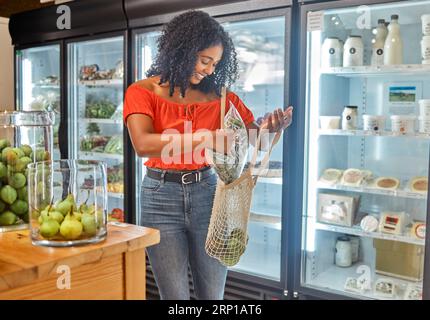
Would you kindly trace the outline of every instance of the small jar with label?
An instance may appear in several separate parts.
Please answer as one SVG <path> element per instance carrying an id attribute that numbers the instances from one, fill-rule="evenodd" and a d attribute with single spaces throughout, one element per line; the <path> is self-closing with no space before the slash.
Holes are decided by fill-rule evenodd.
<path id="1" fill-rule="evenodd" d="M 343 57 L 343 67 L 362 66 L 364 62 L 363 54 L 364 49 L 362 37 L 357 35 L 351 35 L 346 41 L 344 46 Z"/>
<path id="2" fill-rule="evenodd" d="M 342 54 L 341 45 L 339 39 L 336 37 L 329 37 L 324 40 L 324 42 L 322 47 L 321 62 L 321 67 L 324 68 L 336 67 L 340 67 L 342 66 L 341 61 L 342 63 Z"/>
<path id="3" fill-rule="evenodd" d="M 348 267 L 352 265 L 352 247 L 351 242 L 349 237 L 343 236 L 342 237 L 338 237 L 337 240 L 336 245 L 335 264 L 340 267 Z"/>
<path id="4" fill-rule="evenodd" d="M 358 107 L 356 106 L 345 106 L 344 110 L 342 114 L 342 129 L 345 130 L 356 130 L 357 128 L 357 119 L 358 115 L 357 111 Z"/>

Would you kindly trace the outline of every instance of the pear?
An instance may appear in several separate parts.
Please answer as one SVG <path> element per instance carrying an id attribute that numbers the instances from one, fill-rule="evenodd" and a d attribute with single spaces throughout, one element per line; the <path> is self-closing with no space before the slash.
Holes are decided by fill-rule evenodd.
<path id="1" fill-rule="evenodd" d="M 96 234 L 97 232 L 97 224 L 94 215 L 86 213 L 85 212 L 82 216 L 81 221 L 83 228 L 84 232 L 89 235 L 92 236 Z"/>
<path id="2" fill-rule="evenodd" d="M 57 234 L 60 229 L 60 225 L 56 220 L 52 219 L 48 219 L 44 221 L 43 222 L 40 228 L 40 234 L 45 238 L 51 238 Z"/>
<path id="3" fill-rule="evenodd" d="M 28 212 L 28 203 L 25 201 L 17 199 L 10 207 L 11 211 L 18 215 L 22 215 Z"/>
<path id="4" fill-rule="evenodd" d="M 12 225 L 17 221 L 17 217 L 13 212 L 9 211 L 6 211 L 0 214 L 0 226 L 8 226 Z"/>
<path id="5" fill-rule="evenodd" d="M 76 205 L 75 203 L 73 194 L 69 194 L 65 199 L 56 206 L 56 211 L 61 212 L 65 217 L 71 210 L 75 210 L 76 209 Z"/>
<path id="6" fill-rule="evenodd" d="M 26 184 L 26 177 L 21 173 L 15 173 L 15 174 L 9 177 L 8 182 L 10 186 L 16 189 L 19 189 L 25 186 Z"/>
<path id="7" fill-rule="evenodd" d="M 8 185 L 5 186 L 0 189 L 0 197 L 5 203 L 9 204 L 9 205 L 14 203 L 17 198 L 17 194 L 16 190 L 12 187 Z"/>
<path id="8" fill-rule="evenodd" d="M 60 227 L 60 233 L 64 238 L 68 240 L 72 240 L 76 239 L 82 234 L 83 228 L 81 222 L 77 220 L 74 213 L 69 213 L 65 218 Z"/>
<path id="9" fill-rule="evenodd" d="M 11 146 L 10 142 L 6 139 L 0 139 L 0 150 L 1 152 L 4 148 L 9 147 Z"/>
<path id="10" fill-rule="evenodd" d="M 27 145 L 21 145 L 21 147 L 20 147 L 23 152 L 24 152 L 25 156 L 29 157 L 31 155 L 32 151 L 32 150 L 31 146 Z"/>
<path id="11" fill-rule="evenodd" d="M 50 219 L 57 221 L 60 225 L 63 220 L 64 220 L 64 216 L 60 212 L 56 211 L 53 210 L 53 207 L 48 208 L 50 209 L 46 209 L 41 212 L 39 223 Z"/>
<path id="12" fill-rule="evenodd" d="M 7 176 L 7 168 L 1 161 L 0 163 L 0 179 L 1 179 Z"/>

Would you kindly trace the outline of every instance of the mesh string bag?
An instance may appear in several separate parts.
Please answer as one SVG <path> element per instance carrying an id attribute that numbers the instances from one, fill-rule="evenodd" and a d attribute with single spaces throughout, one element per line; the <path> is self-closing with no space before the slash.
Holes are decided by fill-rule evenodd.
<path id="1" fill-rule="evenodd" d="M 224 266 L 233 266 L 237 264 L 244 253 L 248 242 L 248 237 L 247 230 L 252 200 L 253 193 L 259 174 L 264 170 L 268 163 L 271 151 L 281 136 L 281 132 L 277 132 L 268 151 L 264 157 L 258 169 L 255 168 L 255 165 L 261 140 L 261 134 L 258 136 L 257 141 L 249 167 L 237 179 L 230 183 L 226 184 L 220 179 L 218 179 L 209 226 L 208 232 L 205 244 L 205 249 L 208 255 L 219 260 Z M 223 90 L 222 101 L 225 101 L 225 93 Z M 226 106 L 223 103 L 221 109 Z"/>

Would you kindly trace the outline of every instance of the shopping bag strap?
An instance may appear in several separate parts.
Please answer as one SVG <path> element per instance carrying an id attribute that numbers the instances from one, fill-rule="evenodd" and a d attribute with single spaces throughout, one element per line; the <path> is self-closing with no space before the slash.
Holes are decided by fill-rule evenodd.
<path id="1" fill-rule="evenodd" d="M 274 146 L 276 145 L 280 138 L 282 133 L 282 131 L 277 131 L 270 145 L 269 149 L 266 153 L 262 160 L 259 168 L 255 175 L 254 179 L 254 183 L 256 183 L 259 176 L 264 169 L 265 169 L 269 162 L 270 156 Z M 261 129 L 258 135 L 252 158 L 249 167 L 251 171 L 251 175 L 255 167 L 259 149 L 261 144 L 261 140 L 262 134 Z"/>
<path id="2" fill-rule="evenodd" d="M 225 116 L 226 102 L 226 91 L 227 91 L 226 87 L 223 86 L 221 90 L 221 106 L 220 123 L 220 128 L 223 129 L 224 129 L 224 120 Z"/>

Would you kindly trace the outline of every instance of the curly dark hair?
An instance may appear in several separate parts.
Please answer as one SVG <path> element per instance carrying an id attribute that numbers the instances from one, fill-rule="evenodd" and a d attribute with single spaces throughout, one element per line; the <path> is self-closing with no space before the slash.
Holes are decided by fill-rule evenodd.
<path id="1" fill-rule="evenodd" d="M 150 68 L 146 73 L 147 77 L 156 76 L 160 76 L 160 84 L 169 82 L 169 93 L 172 97 L 175 87 L 179 87 L 181 93 L 185 98 L 185 91 L 190 86 L 206 93 L 215 92 L 219 97 L 221 93 L 222 86 L 230 86 L 238 77 L 238 67 L 235 48 L 233 43 L 228 34 L 219 23 L 208 14 L 202 11 L 190 10 L 173 18 L 169 23 L 165 25 L 161 36 L 158 40 L 158 53 L 153 63 Z M 223 45 L 223 54 L 221 59 L 217 65 L 215 70 L 211 75 L 206 77 L 197 85 L 191 85 L 189 80 L 194 70 L 197 60 L 198 52 L 215 45 Z"/>

